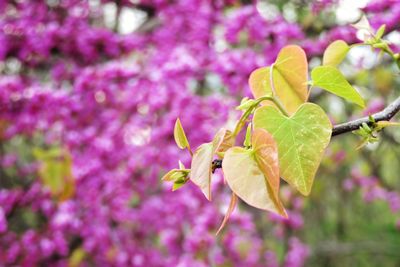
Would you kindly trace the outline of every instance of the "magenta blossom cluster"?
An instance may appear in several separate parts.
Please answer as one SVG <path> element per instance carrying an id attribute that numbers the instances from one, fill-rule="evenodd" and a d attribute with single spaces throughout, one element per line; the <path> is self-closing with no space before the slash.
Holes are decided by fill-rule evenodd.
<path id="1" fill-rule="evenodd" d="M 370 202 L 380 200 L 386 202 L 390 208 L 391 212 L 396 213 L 400 211 L 400 195 L 398 192 L 390 190 L 384 187 L 381 182 L 379 178 L 374 176 L 366 176 L 362 175 L 360 171 L 356 169 L 354 169 L 351 174 L 351 178 L 346 179 L 343 183 L 343 188 L 348 191 L 352 191 L 358 188 L 361 190 L 363 197 L 366 202 Z"/>

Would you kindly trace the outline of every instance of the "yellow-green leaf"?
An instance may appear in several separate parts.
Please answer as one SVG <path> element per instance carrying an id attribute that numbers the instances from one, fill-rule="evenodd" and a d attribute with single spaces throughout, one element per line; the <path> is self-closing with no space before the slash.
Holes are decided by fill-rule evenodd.
<path id="1" fill-rule="evenodd" d="M 310 193 L 315 175 L 318 168 L 326 147 L 329 143 L 332 131 L 332 126 L 325 112 L 317 105 L 310 103 L 304 103 L 292 116 L 288 117 L 284 116 L 280 111 L 273 107 L 261 107 L 256 110 L 254 115 L 253 122 L 255 128 L 263 128 L 272 134 L 278 146 L 279 156 L 280 176 L 291 185 L 304 195 L 308 195 Z"/>
<path id="2" fill-rule="evenodd" d="M 166 181 L 175 181 L 181 178 L 187 177 L 190 171 L 191 170 L 185 169 L 172 169 L 161 178 L 161 180 Z"/>
<path id="3" fill-rule="evenodd" d="M 341 72 L 334 67 L 330 66 L 321 66 L 313 69 L 311 75 L 313 81 L 313 85 L 321 88 L 343 98 L 358 105 L 363 108 L 366 106 L 363 99 L 356 89 L 352 87 L 341 73 Z"/>
<path id="4" fill-rule="evenodd" d="M 189 148 L 189 144 L 185 133 L 180 121 L 179 118 L 177 118 L 174 129 L 174 135 L 175 141 L 178 147 L 182 149 Z"/>
<path id="5" fill-rule="evenodd" d="M 333 66 L 334 67 L 340 64 L 346 56 L 346 55 L 350 49 L 350 48 L 347 43 L 342 40 L 337 40 L 329 45 L 326 49 L 323 56 L 323 65 L 329 66 Z"/>
<path id="6" fill-rule="evenodd" d="M 191 179 L 201 190 L 207 199 L 211 201 L 211 182 L 212 164 L 213 158 L 216 153 L 222 153 L 228 148 L 233 145 L 233 139 L 231 134 L 229 130 L 224 129 L 220 129 L 214 138 L 212 142 L 203 144 L 198 147 L 193 155 L 191 166 Z"/>
<path id="7" fill-rule="evenodd" d="M 307 95 L 308 65 L 305 53 L 301 47 L 294 45 L 290 45 L 283 48 L 278 55 L 273 70 L 273 82 L 276 94 L 290 114 L 296 111 L 299 106 L 307 100 Z M 263 67 L 252 72 L 249 79 L 249 84 L 252 92 L 255 98 L 259 98 L 272 93 L 270 75 L 270 67 Z M 264 100 L 263 105 L 275 105 L 272 103 Z"/>

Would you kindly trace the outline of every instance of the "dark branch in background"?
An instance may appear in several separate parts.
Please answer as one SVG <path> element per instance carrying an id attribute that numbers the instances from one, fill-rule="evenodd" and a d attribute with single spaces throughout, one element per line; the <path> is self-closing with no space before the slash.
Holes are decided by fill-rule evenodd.
<path id="1" fill-rule="evenodd" d="M 359 119 L 340 124 L 334 126 L 332 132 L 332 136 L 336 136 L 345 133 L 353 131 L 359 129 L 363 123 L 371 124 L 370 118 L 368 116 Z M 388 121 L 395 115 L 400 111 L 400 97 L 399 97 L 389 105 L 383 110 L 377 113 L 371 115 L 375 120 L 376 122 L 381 121 Z M 222 168 L 222 159 L 217 159 L 212 162 L 212 167 L 214 173 L 215 169 Z"/>

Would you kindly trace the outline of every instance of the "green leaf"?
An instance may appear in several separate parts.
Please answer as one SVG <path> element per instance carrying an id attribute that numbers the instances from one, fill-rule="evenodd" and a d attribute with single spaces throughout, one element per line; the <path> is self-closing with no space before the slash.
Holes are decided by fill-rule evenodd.
<path id="1" fill-rule="evenodd" d="M 352 87 L 341 73 L 340 71 L 333 67 L 329 66 L 321 66 L 313 69 L 311 75 L 313 81 L 313 85 L 317 86 L 330 92 L 347 100 L 355 103 L 364 109 L 365 104 L 363 99 L 359 93 Z"/>
<path id="2" fill-rule="evenodd" d="M 273 201 L 274 196 L 265 176 L 258 164 L 255 158 L 253 150 L 247 150 L 241 147 L 233 147 L 226 152 L 222 163 L 222 167 L 225 179 L 230 188 L 237 196 L 250 205 L 257 208 L 274 212 L 280 215 L 280 209 L 276 207 L 274 200 Z"/>
<path id="3" fill-rule="evenodd" d="M 308 90 L 307 91 L 308 69 L 308 65 L 305 53 L 300 46 L 290 45 L 283 48 L 280 52 L 274 64 L 273 75 L 273 81 L 276 94 L 290 114 L 296 111 L 299 106 L 307 100 Z M 249 84 L 255 99 L 272 94 L 270 75 L 270 67 L 263 67 L 252 72 L 249 79 Z M 274 104 L 268 101 L 264 101 L 262 105 L 270 105 L 274 106 Z"/>
<path id="4" fill-rule="evenodd" d="M 350 48 L 347 43 L 342 40 L 337 40 L 329 45 L 326 49 L 323 56 L 323 65 L 328 66 L 332 66 L 334 67 L 340 64 L 346 56 L 346 55 L 350 49 Z"/>
<path id="5" fill-rule="evenodd" d="M 192 182 L 196 184 L 201 190 L 207 199 L 211 201 L 211 185 L 212 163 L 214 156 L 217 152 L 222 153 L 227 149 L 233 145 L 233 138 L 231 132 L 227 130 L 222 128 L 218 132 L 215 136 L 212 142 L 203 144 L 198 147 L 193 155 L 191 166 L 191 178 Z"/>
<path id="6" fill-rule="evenodd" d="M 325 149 L 329 143 L 332 131 L 332 126 L 326 114 L 318 105 L 310 103 L 305 103 L 290 117 L 283 116 L 280 111 L 273 107 L 261 107 L 256 110 L 253 119 L 254 128 L 263 128 L 273 135 L 278 147 L 279 157 L 280 174 L 282 178 L 304 195 L 308 195 L 310 193 L 315 175 L 321 161 Z"/>
<path id="7" fill-rule="evenodd" d="M 177 118 L 174 129 L 174 135 L 175 141 L 178 147 L 182 149 L 189 148 L 189 144 L 186 136 L 180 121 L 179 118 Z"/>
<path id="8" fill-rule="evenodd" d="M 380 26 L 375 35 L 375 37 L 377 40 L 381 39 L 385 32 L 386 26 L 385 24 L 384 24 Z"/>
<path id="9" fill-rule="evenodd" d="M 161 178 L 161 180 L 170 182 L 171 181 L 175 181 L 180 179 L 183 178 L 187 177 L 190 171 L 191 170 L 185 169 L 172 169 Z"/>

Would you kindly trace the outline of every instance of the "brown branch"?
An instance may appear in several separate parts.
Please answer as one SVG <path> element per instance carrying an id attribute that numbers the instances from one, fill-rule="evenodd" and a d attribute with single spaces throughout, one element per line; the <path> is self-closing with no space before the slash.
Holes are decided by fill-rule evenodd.
<path id="1" fill-rule="evenodd" d="M 371 126 L 371 122 L 369 116 L 358 119 L 340 124 L 334 126 L 332 132 L 332 137 L 359 129 L 364 122 Z M 381 121 L 388 121 L 397 114 L 400 110 L 400 97 L 399 97 L 390 104 L 383 110 L 377 113 L 371 115 L 376 122 Z M 220 168 L 222 168 L 222 159 L 217 159 L 213 161 L 213 170 Z"/>

